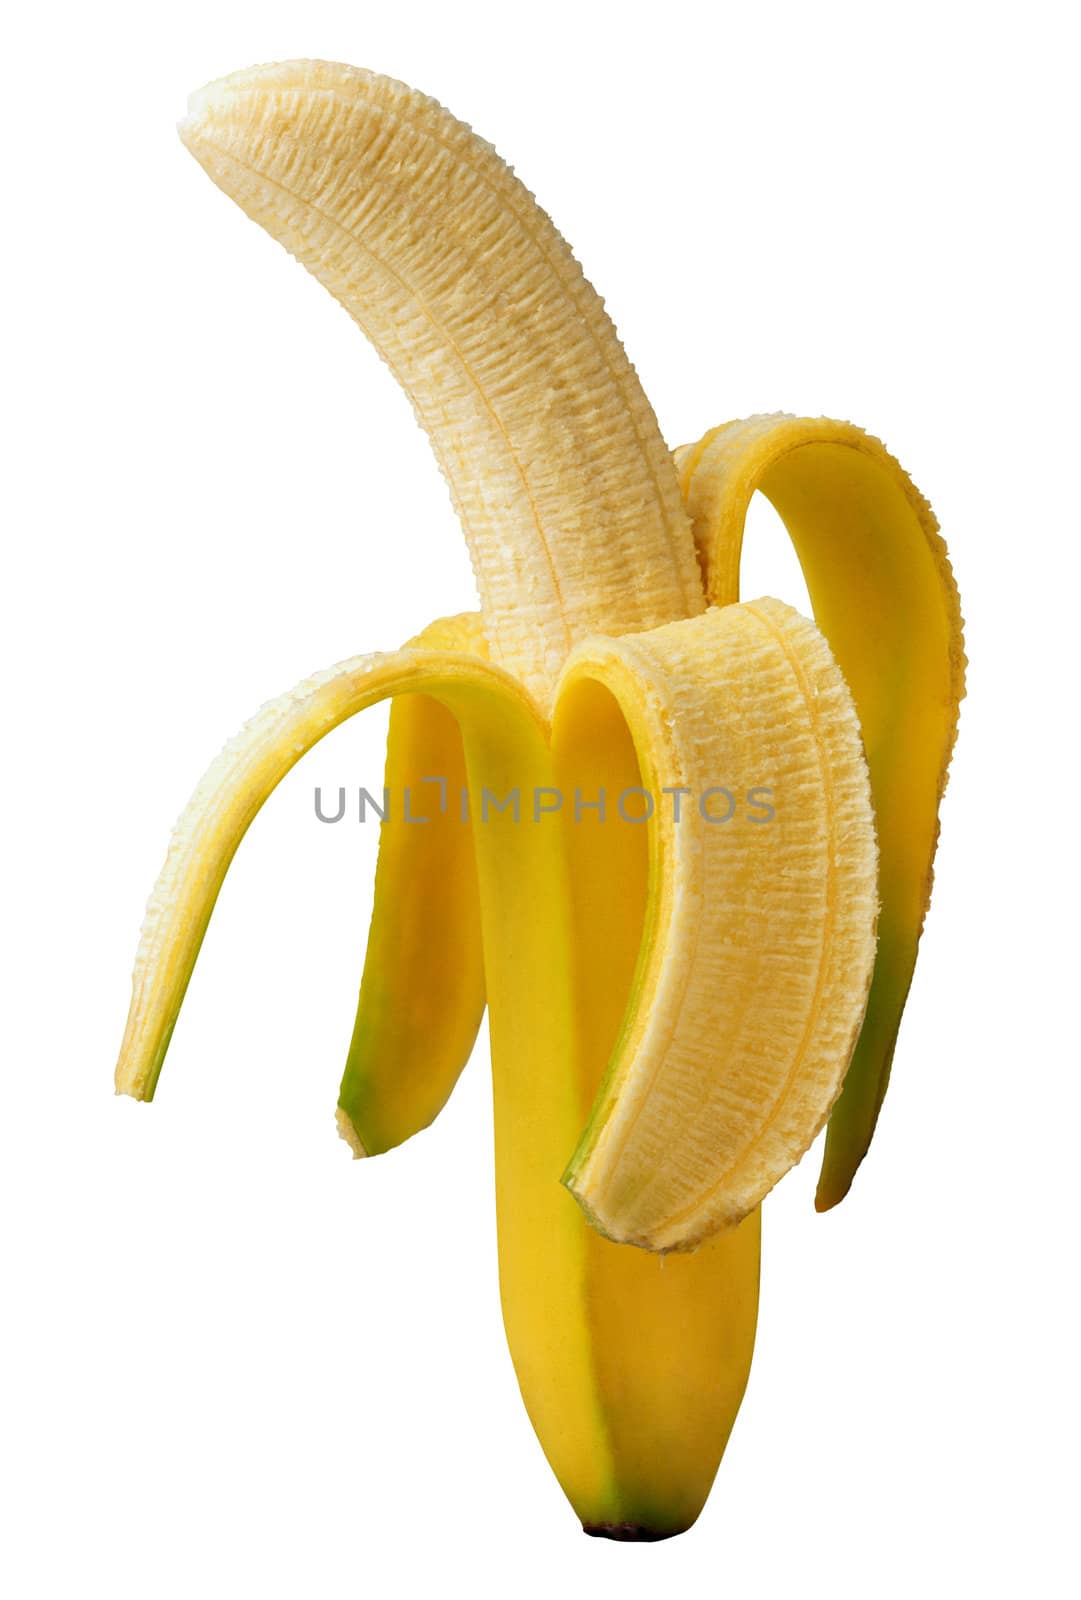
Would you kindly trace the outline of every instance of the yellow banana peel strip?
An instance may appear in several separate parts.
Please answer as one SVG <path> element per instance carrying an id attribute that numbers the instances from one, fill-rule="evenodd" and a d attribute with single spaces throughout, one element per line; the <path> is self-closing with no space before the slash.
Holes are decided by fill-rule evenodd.
<path id="1" fill-rule="evenodd" d="M 665 805 L 654 830 L 650 898 L 635 987 L 605 1081 L 565 1180 L 597 1227 L 613 1238 L 658 1250 L 690 1247 L 746 1215 L 810 1146 L 838 1093 L 866 1005 L 875 949 L 876 849 L 868 778 L 852 699 L 823 639 L 813 625 L 776 601 L 766 599 L 575 651 L 564 682 L 583 672 L 607 687 L 626 716 L 639 755 L 644 793 L 684 797 L 679 814 Z"/>
<path id="2" fill-rule="evenodd" d="M 207 771 L 174 830 L 166 861 L 147 907 L 133 972 L 133 995 L 116 1074 L 116 1090 L 144 1100 L 152 1099 L 178 1014 L 218 894 L 235 851 L 257 813 L 286 773 L 326 734 L 356 712 L 391 695 L 424 694 L 438 688 L 451 703 L 482 691 L 506 704 L 508 726 L 514 709 L 536 715 L 529 697 L 510 676 L 470 655 L 444 651 L 407 649 L 397 652 L 360 656 L 316 674 L 286 694 L 266 704 L 225 747 Z"/>
<path id="3" fill-rule="evenodd" d="M 881 443 L 850 424 L 768 414 L 728 424 L 675 454 L 711 603 L 726 605 L 739 599 L 739 571 L 745 515 L 752 494 L 760 491 L 779 512 L 799 556 L 815 615 L 853 694 L 869 766 L 880 852 L 878 951 L 867 1014 L 839 1101 L 831 1116 L 816 1205 L 826 1210 L 843 1199 L 871 1140 L 885 1090 L 931 890 L 939 808 L 956 733 L 965 669 L 960 601 L 944 542 L 929 504 Z"/>
<path id="4" fill-rule="evenodd" d="M 444 1105 L 472 1052 L 485 1007 L 480 911 L 472 831 L 460 821 L 460 795 L 467 785 L 460 726 L 449 709 L 432 696 L 411 693 L 393 697 L 390 711 L 384 789 L 386 803 L 403 809 L 408 795 L 411 815 L 424 821 L 381 828 L 370 931 L 354 1029 L 339 1094 L 338 1127 L 356 1155 L 375 1155 L 395 1146 L 430 1124 Z M 465 614 L 429 624 L 408 646 L 488 657 L 479 615 Z"/>
<path id="5" fill-rule="evenodd" d="M 196 95 L 181 135 L 212 178 L 333 292 L 378 348 L 413 400 L 459 510 L 481 594 L 484 647 L 468 619 L 436 624 L 416 647 L 347 662 L 264 708 L 212 767 L 180 823 L 143 929 L 117 1088 L 150 1098 L 218 889 L 246 827 L 282 775 L 328 730 L 378 698 L 394 697 L 387 781 L 465 774 L 472 839 L 451 839 L 449 819 L 424 840 L 382 838 L 372 936 L 338 1118 L 356 1153 L 388 1147 L 429 1121 L 452 1088 L 480 1013 L 479 942 L 492 1039 L 501 1303 L 525 1406 L 556 1474 L 589 1531 L 630 1538 L 661 1538 L 689 1526 L 703 1504 L 741 1400 L 753 1347 L 758 1288 L 759 1200 L 809 1146 L 838 1093 L 863 1016 L 875 958 L 875 831 L 857 711 L 836 660 L 815 626 L 774 600 L 742 606 L 701 577 L 725 562 L 711 487 L 725 483 L 717 434 L 677 469 L 603 307 L 552 224 L 492 150 L 433 101 L 385 78 L 328 63 L 294 62 L 243 72 Z M 431 967 L 424 918 L 439 930 L 466 928 L 462 962 Z M 411 1009 L 416 978 L 430 977 L 442 1013 L 426 1060 L 421 1015 Z M 719 817 L 709 803 L 736 791 L 749 812 Z M 622 804 L 633 793 L 653 809 L 643 821 Z M 440 840 L 456 866 L 440 874 Z"/>

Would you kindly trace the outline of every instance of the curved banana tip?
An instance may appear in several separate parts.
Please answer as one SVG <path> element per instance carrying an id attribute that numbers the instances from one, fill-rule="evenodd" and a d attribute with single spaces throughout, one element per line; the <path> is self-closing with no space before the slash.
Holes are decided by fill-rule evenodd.
<path id="1" fill-rule="evenodd" d="M 177 122 L 177 131 L 184 144 L 190 146 L 201 125 L 208 121 L 216 108 L 220 107 L 227 95 L 232 78 L 228 77 L 213 81 L 191 92 L 188 97 L 185 113 Z"/>
<path id="2" fill-rule="evenodd" d="M 189 93 L 185 115 L 177 122 L 177 130 L 183 142 L 190 147 L 200 130 L 213 119 L 214 115 L 225 107 L 231 94 L 240 89 L 253 87 L 262 81 L 272 83 L 291 67 L 296 69 L 301 63 L 278 63 L 244 69 L 214 80 Z"/>
<path id="3" fill-rule="evenodd" d="M 814 1207 L 816 1213 L 823 1214 L 828 1212 L 838 1206 L 846 1197 L 850 1191 L 853 1179 L 849 1178 L 843 1185 L 835 1184 L 828 1186 L 820 1182 L 815 1194 Z"/>
<path id="4" fill-rule="evenodd" d="M 219 113 L 226 109 L 231 98 L 244 91 L 308 89 L 332 87 L 344 80 L 371 81 L 376 75 L 363 68 L 349 67 L 325 61 L 297 58 L 284 61 L 260 64 L 239 70 L 209 82 L 191 92 L 188 97 L 186 113 L 178 123 L 178 131 L 186 144 Z"/>
<path id="5" fill-rule="evenodd" d="M 339 1106 L 336 1110 L 335 1116 L 339 1135 L 351 1149 L 354 1159 L 366 1158 L 368 1154 L 352 1121 L 343 1108 Z"/>

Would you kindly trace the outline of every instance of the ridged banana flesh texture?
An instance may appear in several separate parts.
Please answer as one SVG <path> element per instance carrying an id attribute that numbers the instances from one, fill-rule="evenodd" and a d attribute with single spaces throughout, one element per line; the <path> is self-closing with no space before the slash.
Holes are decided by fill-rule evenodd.
<path id="1" fill-rule="evenodd" d="M 482 615 L 439 622 L 402 650 L 345 662 L 264 708 L 212 766 L 179 824 L 145 922 L 116 1087 L 150 1099 L 217 892 L 246 827 L 286 771 L 332 727 L 380 698 L 393 699 L 386 783 L 415 789 L 433 776 L 467 789 L 470 826 L 429 803 L 427 828 L 383 829 L 368 954 L 338 1123 L 358 1155 L 390 1148 L 436 1116 L 466 1060 L 487 996 L 492 1046 L 501 1299 L 524 1403 L 557 1476 L 590 1532 L 660 1538 L 689 1526 L 703 1504 L 742 1397 L 755 1336 L 761 1198 L 809 1146 L 837 1098 L 857 1035 L 874 1072 L 928 879 L 928 793 L 938 800 L 959 689 L 959 620 L 943 600 L 947 569 L 923 503 L 882 448 L 833 425 L 764 418 L 716 432 L 675 463 L 600 302 L 551 223 L 491 149 L 432 101 L 382 77 L 331 64 L 300 62 L 243 72 L 196 95 L 181 135 L 210 175 L 340 299 L 406 387 L 450 485 L 476 570 Z M 779 506 L 799 547 L 823 632 L 776 600 L 735 603 L 745 501 L 760 486 Z M 895 735 L 919 771 L 901 798 L 920 796 L 919 824 L 906 836 L 884 788 L 904 763 L 888 753 Z M 875 956 L 878 897 L 902 955 Z M 879 884 L 871 794 L 887 816 Z M 914 616 L 928 644 L 900 647 Z"/>
<path id="2" fill-rule="evenodd" d="M 704 609 L 701 580 L 672 462 L 645 396 L 602 305 L 559 233 L 495 152 L 434 101 L 386 78 L 331 64 L 299 62 L 239 74 L 194 96 L 180 135 L 214 181 L 326 285 L 371 340 L 409 396 L 446 477 L 469 544 L 493 660 L 511 670 L 545 704 L 570 645 L 589 633 L 642 629 Z"/>

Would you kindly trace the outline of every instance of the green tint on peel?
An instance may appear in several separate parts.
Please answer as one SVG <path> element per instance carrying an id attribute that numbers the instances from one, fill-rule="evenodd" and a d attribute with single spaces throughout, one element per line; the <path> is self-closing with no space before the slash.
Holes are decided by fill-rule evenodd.
<path id="1" fill-rule="evenodd" d="M 834 1174 L 847 1169 L 851 1151 L 865 1152 L 871 1141 L 887 1087 L 902 1013 L 910 989 L 919 939 L 908 930 L 880 930 L 878 952 L 872 989 L 863 1026 L 847 1075 L 844 1090 L 833 1111 L 826 1135 L 826 1153 L 815 1201 L 818 1211 L 827 1210 L 844 1198 L 847 1188 L 841 1189 Z"/>
<path id="2" fill-rule="evenodd" d="M 817 624 L 828 640 L 856 702 L 870 771 L 880 855 L 879 946 L 866 1020 L 841 1093 L 830 1120 L 816 1206 L 826 1210 L 844 1197 L 870 1142 L 883 1096 L 930 892 L 940 802 L 955 735 L 964 679 L 962 626 L 956 586 L 933 512 L 900 467 L 879 443 L 849 424 L 769 415 L 727 425 L 676 456 L 712 603 L 724 605 L 739 599 L 739 569 L 745 515 L 752 493 L 762 491 L 784 521 L 801 563 Z"/>

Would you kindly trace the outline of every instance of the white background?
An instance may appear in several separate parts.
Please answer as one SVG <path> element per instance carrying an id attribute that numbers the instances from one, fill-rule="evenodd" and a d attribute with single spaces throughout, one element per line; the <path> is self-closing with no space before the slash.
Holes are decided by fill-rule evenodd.
<path id="1" fill-rule="evenodd" d="M 42 7 L 5 34 L 5 252 L 4 961 L 0 1235 L 0 1583 L 10 1596 L 306 1596 L 549 1593 L 553 1586 L 739 1598 L 1076 1594 L 1076 955 L 1076 419 L 1075 92 L 1064 5 L 702 5 L 240 3 L 186 4 Z M 375 831 L 316 824 L 312 785 L 380 781 L 381 716 L 344 728 L 289 778 L 253 826 L 226 884 L 152 1109 L 111 1096 L 137 926 L 174 817 L 219 745 L 261 701 L 317 667 L 366 648 L 394 646 L 430 617 L 474 603 L 469 565 L 443 487 L 405 401 L 340 309 L 208 183 L 172 131 L 189 89 L 234 67 L 306 53 L 370 65 L 429 90 L 498 144 L 554 216 L 607 300 L 672 444 L 732 416 L 773 409 L 853 418 L 884 438 L 936 504 L 963 592 L 972 664 L 928 927 L 880 1133 L 848 1203 L 824 1218 L 811 1210 L 817 1149 L 768 1202 L 759 1346 L 747 1398 L 709 1506 L 693 1532 L 664 1546 L 625 1548 L 583 1538 L 530 1433 L 503 1343 L 496 1286 L 488 1078 L 482 1047 L 438 1125 L 386 1159 L 353 1165 L 331 1121 L 366 932 Z M 745 590 L 801 599 L 798 575 L 769 515 L 756 511 Z"/>

